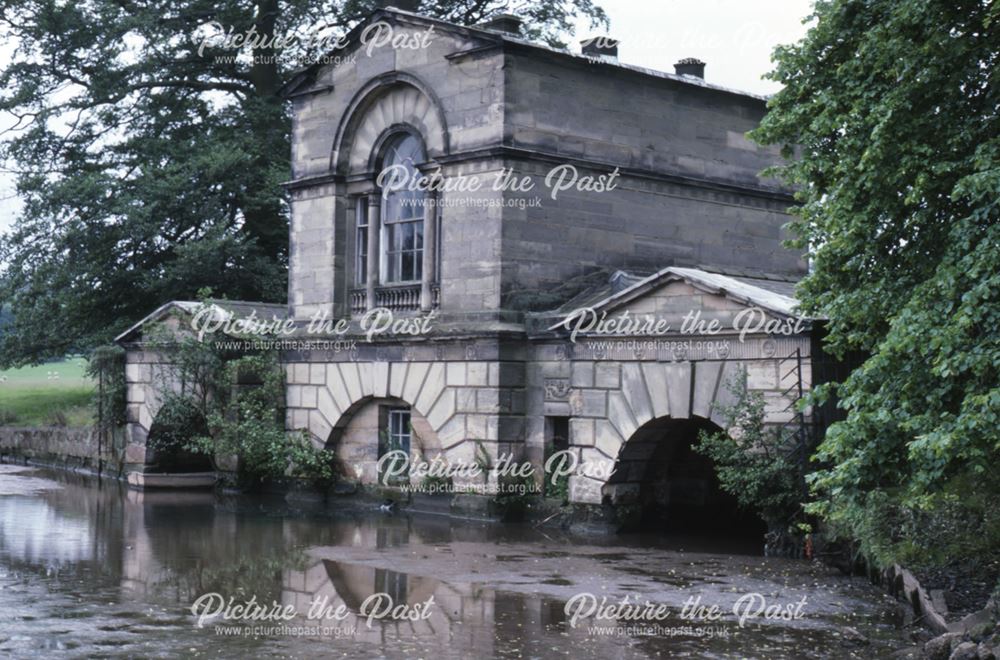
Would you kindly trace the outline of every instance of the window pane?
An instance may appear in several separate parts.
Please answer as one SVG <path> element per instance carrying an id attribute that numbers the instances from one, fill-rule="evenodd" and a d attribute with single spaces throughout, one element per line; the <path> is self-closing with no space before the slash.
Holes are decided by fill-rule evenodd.
<path id="1" fill-rule="evenodd" d="M 404 250 L 410 250 L 414 249 L 414 223 L 406 223 L 399 226 L 399 232 L 401 235 L 401 243 L 400 248 Z"/>
<path id="2" fill-rule="evenodd" d="M 411 280 L 415 279 L 414 274 L 414 263 L 413 252 L 402 252 L 401 257 L 402 263 L 401 268 L 402 280 Z"/>
<path id="3" fill-rule="evenodd" d="M 423 242 L 423 223 L 426 194 L 419 190 L 411 190 L 405 186 L 401 189 L 383 191 L 382 220 L 385 228 L 382 255 L 387 283 L 420 280 Z M 387 148 L 382 168 L 401 166 L 406 172 L 406 181 L 410 182 L 421 175 L 417 167 L 425 161 L 422 143 L 415 135 L 402 134 Z"/>
<path id="4" fill-rule="evenodd" d="M 367 225 L 368 209 L 367 198 L 362 196 L 357 198 L 356 203 L 355 221 L 357 226 L 355 248 L 355 280 L 357 284 L 365 284 L 367 280 L 367 253 L 368 237 L 367 233 L 368 229 Z"/>

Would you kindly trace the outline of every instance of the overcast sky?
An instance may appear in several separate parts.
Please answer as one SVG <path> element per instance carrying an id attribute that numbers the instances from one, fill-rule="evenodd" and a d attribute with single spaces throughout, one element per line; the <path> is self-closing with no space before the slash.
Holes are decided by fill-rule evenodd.
<path id="1" fill-rule="evenodd" d="M 805 34 L 803 19 L 810 12 L 811 0 L 597 0 L 610 16 L 611 25 L 607 35 L 620 40 L 619 57 L 622 62 L 672 73 L 674 62 L 684 57 L 695 57 L 706 62 L 706 80 L 727 87 L 768 95 L 778 89 L 777 84 L 761 79 L 771 68 L 770 55 L 776 45 L 795 42 Z M 0 232 L 9 227 L 19 210 L 11 177 L 0 173 Z M 581 22 L 577 29 L 576 41 L 600 34 Z M 9 118 L 0 116 L 0 126 L 7 127 Z"/>
<path id="2" fill-rule="evenodd" d="M 775 45 L 797 42 L 805 33 L 804 19 L 811 11 L 812 0 L 596 0 L 607 11 L 611 24 L 607 36 L 620 40 L 619 59 L 624 63 L 670 72 L 678 59 L 694 57 L 706 62 L 706 80 L 727 87 L 762 94 L 773 94 L 780 86 L 761 77 L 772 68 L 770 57 Z M 577 29 L 577 40 L 596 34 L 582 21 Z"/>

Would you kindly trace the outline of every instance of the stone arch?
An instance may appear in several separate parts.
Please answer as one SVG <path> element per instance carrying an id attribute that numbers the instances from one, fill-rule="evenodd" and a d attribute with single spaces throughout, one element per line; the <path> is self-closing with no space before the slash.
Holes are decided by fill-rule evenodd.
<path id="1" fill-rule="evenodd" d="M 735 497 L 721 489 L 715 467 L 710 458 L 694 450 L 700 433 L 723 431 L 719 425 L 699 415 L 686 418 L 658 417 L 642 425 L 627 439 L 615 461 L 613 470 L 602 488 L 602 503 L 615 512 L 614 521 L 620 529 L 667 532 L 692 531 L 711 534 L 723 531 L 730 537 L 742 537 L 753 541 L 746 548 L 755 552 L 766 528 L 753 512 L 741 508 Z"/>
<path id="2" fill-rule="evenodd" d="M 309 379 L 315 384 L 316 405 L 309 410 L 306 427 L 309 431 L 316 446 L 326 447 L 337 431 L 343 429 L 358 410 L 371 401 L 382 399 L 395 399 L 406 403 L 427 422 L 428 427 L 435 435 L 441 450 L 447 452 L 462 444 L 465 438 L 464 416 L 456 414 L 457 402 L 456 388 L 446 386 L 446 365 L 440 362 L 339 362 L 309 366 L 317 377 Z"/>
<path id="3" fill-rule="evenodd" d="M 397 71 L 375 78 L 358 91 L 350 103 L 337 130 L 329 170 L 341 175 L 373 171 L 375 154 L 380 140 L 395 127 L 408 127 L 422 136 L 428 159 L 433 160 L 448 153 L 450 139 L 442 106 L 430 87 L 414 76 Z"/>
<path id="4" fill-rule="evenodd" d="M 176 473 L 208 472 L 213 470 L 211 458 L 205 454 L 194 453 L 184 448 L 183 444 L 190 435 L 207 435 L 209 431 L 207 419 L 192 401 L 180 397 L 171 399 L 159 405 L 146 434 L 145 471 L 150 472 L 171 474 Z"/>
<path id="5" fill-rule="evenodd" d="M 645 362 L 603 363 L 601 368 L 620 372 L 610 375 L 621 384 L 619 388 L 607 392 L 607 415 L 594 421 L 594 446 L 580 448 L 580 460 L 587 464 L 600 466 L 592 474 L 601 475 L 595 478 L 578 477 L 571 484 L 573 501 L 599 503 L 603 500 L 603 490 L 626 441 L 644 425 L 657 418 L 666 417 L 681 419 L 701 418 L 720 426 L 725 425 L 719 408 L 732 402 L 732 397 L 725 385 L 738 368 L 737 363 L 724 361 L 702 361 L 698 362 Z M 575 415 L 582 404 L 583 393 L 577 389 L 569 398 Z"/>

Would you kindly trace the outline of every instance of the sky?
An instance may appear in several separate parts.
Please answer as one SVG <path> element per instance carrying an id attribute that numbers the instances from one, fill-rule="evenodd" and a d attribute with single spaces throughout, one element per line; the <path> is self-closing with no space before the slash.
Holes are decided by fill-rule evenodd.
<path id="1" fill-rule="evenodd" d="M 812 0 L 596 0 L 607 11 L 611 24 L 606 36 L 619 40 L 619 58 L 621 62 L 673 73 L 673 64 L 681 58 L 694 57 L 707 63 L 705 81 L 735 89 L 761 94 L 773 94 L 780 86 L 761 77 L 772 69 L 770 57 L 775 46 L 797 42 L 807 31 L 803 19 L 811 12 Z M 577 28 L 577 40 L 598 35 L 604 30 L 591 30 L 585 21 L 580 21 Z"/>
<path id="2" fill-rule="evenodd" d="M 806 33 L 802 20 L 810 13 L 811 0 L 596 0 L 607 12 L 611 22 L 610 30 L 591 30 L 586 21 L 579 21 L 574 41 L 602 35 L 619 40 L 619 58 L 621 62 L 672 73 L 674 61 L 693 56 L 706 62 L 705 81 L 731 88 L 761 94 L 771 94 L 778 90 L 778 84 L 761 79 L 772 67 L 770 56 L 776 45 L 796 42 Z M 12 224 L 20 209 L 11 176 L 0 172 L 0 233 Z M 10 125 L 11 117 L 0 115 L 0 130 Z M 572 50 L 580 50 L 577 43 Z"/>

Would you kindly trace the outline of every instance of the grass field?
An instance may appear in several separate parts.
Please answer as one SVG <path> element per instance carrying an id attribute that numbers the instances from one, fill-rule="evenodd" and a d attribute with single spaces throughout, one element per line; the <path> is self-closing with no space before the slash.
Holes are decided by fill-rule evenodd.
<path id="1" fill-rule="evenodd" d="M 87 362 L 81 357 L 72 357 L 59 362 L 53 362 L 23 368 L 0 371 L 0 425 L 15 426 L 34 426 L 51 425 L 86 426 L 93 422 L 93 415 L 90 404 L 94 383 L 83 373 Z"/>

